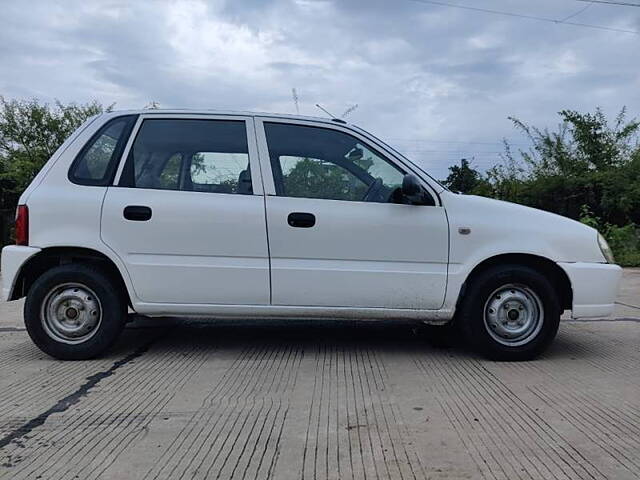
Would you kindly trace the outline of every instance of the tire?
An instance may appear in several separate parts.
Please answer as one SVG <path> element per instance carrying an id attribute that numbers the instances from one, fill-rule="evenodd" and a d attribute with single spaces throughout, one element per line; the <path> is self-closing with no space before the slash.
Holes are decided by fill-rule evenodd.
<path id="1" fill-rule="evenodd" d="M 124 293 L 115 281 L 100 268 L 92 265 L 82 264 L 69 264 L 55 267 L 47 271 L 36 280 L 29 290 L 24 308 L 24 318 L 27 331 L 34 343 L 44 352 L 53 357 L 64 360 L 79 360 L 95 358 L 110 348 L 118 338 L 122 331 L 126 320 L 127 304 Z"/>
<path id="2" fill-rule="evenodd" d="M 459 320 L 466 341 L 477 351 L 490 359 L 508 361 L 530 360 L 536 357 L 545 350 L 556 336 L 561 314 L 560 302 L 553 284 L 543 275 L 530 267 L 515 265 L 505 265 L 490 268 L 474 278 L 468 287 L 461 306 Z"/>

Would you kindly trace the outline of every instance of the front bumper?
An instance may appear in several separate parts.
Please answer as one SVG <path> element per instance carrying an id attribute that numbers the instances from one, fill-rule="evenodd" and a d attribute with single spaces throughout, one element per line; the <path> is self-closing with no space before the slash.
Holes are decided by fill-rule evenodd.
<path id="1" fill-rule="evenodd" d="M 18 246 L 12 245 L 2 249 L 0 264 L 0 269 L 2 276 L 2 296 L 0 300 L 7 301 L 12 298 L 12 294 L 19 271 L 28 259 L 35 254 L 41 251 L 41 249 L 27 246 Z"/>
<path id="2" fill-rule="evenodd" d="M 572 318 L 607 317 L 613 313 L 619 285 L 623 270 L 618 265 L 599 263 L 557 263 L 568 274 L 573 293 Z"/>

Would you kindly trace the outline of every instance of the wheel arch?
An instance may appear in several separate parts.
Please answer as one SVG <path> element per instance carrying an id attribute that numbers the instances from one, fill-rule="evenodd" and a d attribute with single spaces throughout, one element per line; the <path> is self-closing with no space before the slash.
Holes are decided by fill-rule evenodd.
<path id="1" fill-rule="evenodd" d="M 111 276 L 126 295 L 128 306 L 133 307 L 132 296 L 122 273 L 114 261 L 102 252 L 90 248 L 80 247 L 63 247 L 57 246 L 45 248 L 28 259 L 21 268 L 17 276 L 11 296 L 11 300 L 15 300 L 27 295 L 32 285 L 44 272 L 56 266 L 72 263 L 88 263 L 100 266 Z"/>
<path id="2" fill-rule="evenodd" d="M 514 253 L 496 255 L 483 260 L 474 267 L 467 276 L 461 288 L 457 303 L 458 307 L 464 296 L 467 286 L 478 276 L 483 272 L 492 267 L 500 265 L 515 265 L 526 266 L 539 272 L 551 280 L 558 291 L 561 308 L 565 310 L 572 308 L 573 296 L 573 292 L 570 279 L 564 270 L 555 262 L 545 257 L 532 254 Z"/>

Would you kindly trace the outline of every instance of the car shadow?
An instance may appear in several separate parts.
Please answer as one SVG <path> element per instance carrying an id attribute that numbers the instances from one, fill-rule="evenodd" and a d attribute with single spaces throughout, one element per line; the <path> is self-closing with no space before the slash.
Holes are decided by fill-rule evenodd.
<path id="1" fill-rule="evenodd" d="M 226 320 L 136 317 L 126 328 L 120 339 L 102 359 L 117 359 L 139 349 L 168 349 L 188 352 L 196 348 L 230 352 L 256 346 L 297 346 L 310 350 L 331 346 L 354 349 L 371 349 L 384 353 L 424 355 L 445 355 L 449 357 L 473 358 L 487 362 L 469 348 L 458 335 L 439 335 L 419 322 L 384 320 L 369 321 L 349 320 L 246 320 L 240 319 Z M 548 350 L 535 361 L 547 361 L 573 359 L 600 359 L 609 354 L 600 343 L 573 329 L 561 328 L 559 334 Z M 52 360 L 43 353 L 27 338 L 22 338 L 19 342 L 3 346 L 2 351 L 6 357 Z M 19 331 L 11 334 L 22 336 Z"/>
<path id="2" fill-rule="evenodd" d="M 596 361 L 600 360 L 605 361 L 611 356 L 613 346 L 602 339 L 575 328 L 570 327 L 561 323 L 560 329 L 556 338 L 546 351 L 541 355 L 540 359 L 549 361 L 556 360 L 583 360 Z"/>
<path id="3" fill-rule="evenodd" d="M 451 355 L 480 357 L 469 349 L 458 333 L 438 334 L 438 329 L 433 329 L 417 321 L 384 320 L 367 321 L 359 320 L 252 320 L 235 319 L 229 320 L 138 317 L 128 325 L 126 331 L 128 335 L 136 333 L 135 338 L 139 338 L 142 332 L 154 332 L 160 336 L 164 331 L 169 337 L 166 341 L 183 344 L 187 347 L 196 345 L 220 348 L 231 348 L 248 344 L 299 344 L 307 346 L 334 344 L 354 344 L 383 351 L 410 352 L 442 352 Z M 607 354 L 601 342 L 594 342 L 593 336 L 576 328 L 561 323 L 558 335 L 545 353 L 538 358 L 542 360 L 596 357 Z"/>
<path id="4" fill-rule="evenodd" d="M 140 336 L 158 337 L 161 343 L 190 348 L 197 346 L 225 349 L 243 348 L 254 345 L 298 345 L 310 348 L 331 345 L 351 345 L 383 351 L 408 352 L 419 352 L 428 349 L 435 351 L 446 350 L 451 353 L 466 354 L 467 349 L 460 340 L 449 336 L 435 335 L 420 322 L 397 321 L 319 320 L 223 320 L 164 318 L 153 319 L 141 317 L 135 320 L 127 326 L 124 337 L 117 347 L 118 351 L 139 342 Z"/>

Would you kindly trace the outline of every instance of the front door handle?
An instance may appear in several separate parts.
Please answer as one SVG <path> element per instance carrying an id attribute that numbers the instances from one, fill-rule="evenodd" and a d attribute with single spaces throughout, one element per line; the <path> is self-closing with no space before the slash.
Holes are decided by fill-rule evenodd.
<path id="1" fill-rule="evenodd" d="M 316 219 L 314 215 L 310 213 L 298 212 L 293 212 L 288 215 L 288 223 L 291 227 L 302 228 L 309 228 L 314 226 L 316 222 Z"/>
<path id="2" fill-rule="evenodd" d="M 123 211 L 123 215 L 125 219 L 133 221 L 148 221 L 152 216 L 152 211 L 150 207 L 144 206 L 126 206 Z"/>

